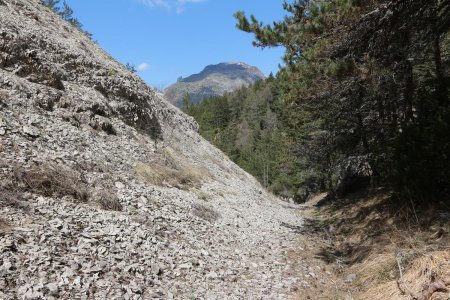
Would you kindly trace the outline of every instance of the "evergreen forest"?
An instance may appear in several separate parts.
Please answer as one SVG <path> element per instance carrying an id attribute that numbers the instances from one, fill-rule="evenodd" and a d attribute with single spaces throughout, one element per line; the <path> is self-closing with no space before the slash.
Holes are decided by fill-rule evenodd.
<path id="1" fill-rule="evenodd" d="M 241 11 L 235 14 L 238 29 L 254 35 L 254 47 L 285 47 L 284 64 L 278 73 L 250 86 L 222 96 L 212 97 L 194 105 L 186 95 L 183 110 L 199 122 L 201 134 L 224 152 L 234 161 L 277 195 L 293 198 L 298 202 L 305 201 L 312 194 L 321 191 L 330 191 L 337 196 L 352 188 L 343 186 L 351 180 L 351 185 L 367 185 L 387 188 L 401 199 L 411 199 L 418 203 L 448 199 L 450 180 L 450 114 L 449 99 L 450 77 L 450 1 L 392 0 L 299 0 L 283 4 L 286 12 L 285 19 L 267 25 Z"/>

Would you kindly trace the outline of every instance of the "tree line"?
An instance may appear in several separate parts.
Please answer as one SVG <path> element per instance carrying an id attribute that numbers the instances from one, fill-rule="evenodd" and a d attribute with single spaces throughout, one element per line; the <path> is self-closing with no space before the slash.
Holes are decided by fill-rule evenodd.
<path id="1" fill-rule="evenodd" d="M 184 110 L 199 122 L 202 134 L 225 152 L 242 167 L 254 175 L 265 185 L 276 193 L 303 200 L 311 193 L 326 190 L 334 190 L 342 179 L 343 169 L 354 163 L 367 165 L 371 183 L 389 188 L 402 197 L 406 196 L 417 201 L 427 201 L 448 198 L 450 183 L 450 113 L 449 103 L 450 71 L 450 2 L 439 0 L 422 1 L 418 0 L 297 0 L 290 3 L 284 1 L 285 19 L 266 25 L 253 16 L 247 17 L 244 12 L 236 12 L 237 28 L 255 35 L 254 45 L 258 47 L 285 47 L 284 66 L 274 77 L 220 97 L 213 97 L 194 106 L 186 96 Z"/>

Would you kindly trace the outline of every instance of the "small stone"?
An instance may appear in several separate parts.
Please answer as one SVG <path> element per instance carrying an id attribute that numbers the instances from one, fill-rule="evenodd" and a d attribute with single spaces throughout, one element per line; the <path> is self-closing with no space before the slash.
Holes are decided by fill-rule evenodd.
<path id="1" fill-rule="evenodd" d="M 157 275 L 161 275 L 162 274 L 162 270 L 160 266 L 158 266 L 160 265 L 155 263 L 151 265 L 151 269 L 153 273 L 153 274 Z"/>
<path id="2" fill-rule="evenodd" d="M 57 292 L 58 290 L 58 285 L 55 283 L 50 283 L 46 285 L 46 286 L 50 293 L 52 293 L 52 294 Z"/>
<path id="3" fill-rule="evenodd" d="M 30 126 L 24 125 L 22 128 L 23 133 L 33 138 L 36 138 L 40 136 L 40 134 L 38 130 Z"/>
<path id="4" fill-rule="evenodd" d="M 15 252 L 17 251 L 17 247 L 13 241 L 9 239 L 3 239 L 1 240 L 0 241 L 0 252 L 11 251 Z"/>
<path id="5" fill-rule="evenodd" d="M 8 272 L 12 266 L 10 262 L 9 261 L 5 261 L 1 267 L 0 265 L 0 277 L 4 277 Z"/>
<path id="6" fill-rule="evenodd" d="M 125 187 L 125 185 L 121 182 L 115 182 L 115 185 L 117 189 L 124 189 Z"/>
<path id="7" fill-rule="evenodd" d="M 351 283 L 355 280 L 357 275 L 353 273 L 352 274 L 348 274 L 346 277 L 345 282 L 347 283 Z"/>
<path id="8" fill-rule="evenodd" d="M 98 273 L 104 270 L 107 265 L 107 263 L 102 261 L 100 262 L 94 266 L 84 271 L 86 273 Z"/>
<path id="9" fill-rule="evenodd" d="M 191 265 L 189 264 L 182 264 L 177 267 L 180 269 L 190 269 L 191 267 Z"/>
<path id="10" fill-rule="evenodd" d="M 50 221 L 51 226 L 56 229 L 61 230 L 63 227 L 63 221 L 60 219 L 56 218 L 56 219 Z"/>

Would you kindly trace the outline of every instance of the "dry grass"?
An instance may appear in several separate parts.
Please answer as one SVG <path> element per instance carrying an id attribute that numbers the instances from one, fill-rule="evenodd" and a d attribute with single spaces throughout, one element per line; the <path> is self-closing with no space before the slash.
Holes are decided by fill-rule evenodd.
<path id="1" fill-rule="evenodd" d="M 212 198 L 212 196 L 208 193 L 201 191 L 199 191 L 198 194 L 198 198 L 202 200 L 207 202 L 211 200 Z"/>
<path id="2" fill-rule="evenodd" d="M 189 163 L 180 156 L 177 156 L 172 149 L 167 148 L 158 159 L 148 163 L 138 162 L 135 168 L 136 175 L 139 179 L 151 184 L 161 186 L 169 186 L 176 187 L 181 189 L 200 188 L 203 180 L 207 179 L 210 175 L 207 169 Z"/>
<path id="3" fill-rule="evenodd" d="M 4 187 L 0 187 L 0 208 L 4 207 L 8 207 L 25 211 L 29 211 L 29 206 L 28 206 L 26 201 L 23 201 L 19 192 L 14 190 L 9 190 Z"/>
<path id="4" fill-rule="evenodd" d="M 8 90 L 0 89 L 0 103 L 1 101 L 5 101 L 7 100 L 9 96 L 9 92 Z"/>
<path id="5" fill-rule="evenodd" d="M 193 204 L 192 207 L 192 213 L 196 216 L 210 222 L 213 222 L 220 218 L 220 214 L 211 208 L 208 207 L 202 204 Z"/>
<path id="6" fill-rule="evenodd" d="M 47 163 L 45 164 L 35 165 L 30 168 L 19 166 L 15 168 L 13 176 L 14 182 L 18 187 L 37 194 L 48 197 L 56 196 L 57 197 L 71 196 L 79 202 L 87 202 L 89 195 L 87 185 L 83 182 L 79 173 L 73 170 L 61 165 Z"/>
<path id="7" fill-rule="evenodd" d="M 373 194 L 360 194 L 336 204 L 316 210 L 310 209 L 304 214 L 308 218 L 304 232 L 309 240 L 316 248 L 301 255 L 305 256 L 310 251 L 319 260 L 315 262 L 323 267 L 331 268 L 331 274 L 324 280 L 328 284 L 320 288 L 315 287 L 300 295 L 298 299 L 304 299 L 306 293 L 311 299 L 346 299 L 349 294 L 355 299 L 411 299 L 411 295 L 403 295 L 397 284 L 400 277 L 397 260 L 401 263 L 405 283 L 415 293 L 421 292 L 424 286 L 435 280 L 450 278 L 450 221 L 448 217 L 440 217 L 442 210 L 435 208 L 428 210 L 415 208 L 392 200 L 388 194 L 381 192 Z M 448 299 L 449 294 L 435 293 L 431 299 Z M 356 274 L 356 280 L 349 282 L 345 281 L 348 274 Z"/>
<path id="8" fill-rule="evenodd" d="M 414 258 L 411 258 L 409 266 L 401 266 L 405 267 L 404 280 L 409 288 L 416 293 L 421 292 L 425 287 L 436 279 L 444 279 L 450 277 L 450 251 L 432 251 L 427 253 L 423 253 Z M 382 283 L 374 284 L 361 294 L 361 298 L 366 299 L 382 300 L 387 299 L 411 299 L 412 297 L 407 294 L 402 294 L 397 284 L 396 280 L 389 280 Z M 432 298 L 434 300 L 444 300 L 449 299 L 449 294 L 443 294 L 435 293 Z M 391 255 L 391 260 L 394 255 Z"/>
<path id="9" fill-rule="evenodd" d="M 96 193 L 93 197 L 94 202 L 98 204 L 99 205 L 101 209 L 105 210 L 116 211 L 122 211 L 123 207 L 118 198 L 117 195 L 110 193 L 112 192 L 105 191 L 101 191 Z"/>
<path id="10" fill-rule="evenodd" d="M 15 207 L 17 204 L 19 199 L 19 195 L 17 192 L 9 190 L 4 187 L 0 187 L 0 201 L 1 207 Z"/>
<path id="11" fill-rule="evenodd" d="M 116 194 L 109 191 L 107 187 L 95 191 L 88 186 L 80 172 L 63 165 L 51 163 L 43 163 L 27 167 L 21 165 L 15 166 L 10 174 L 3 177 L 0 183 L 0 207 L 11 207 L 17 209 L 27 210 L 30 208 L 26 200 L 24 202 L 21 196 L 23 192 L 27 192 L 48 197 L 69 197 L 79 203 L 87 203 L 104 210 L 122 211 L 123 207 Z M 0 166 L 2 165 L 0 160 Z"/>
<path id="12" fill-rule="evenodd" d="M 0 233 L 2 233 L 10 231 L 11 227 L 7 221 L 1 218 L 0 219 Z"/>

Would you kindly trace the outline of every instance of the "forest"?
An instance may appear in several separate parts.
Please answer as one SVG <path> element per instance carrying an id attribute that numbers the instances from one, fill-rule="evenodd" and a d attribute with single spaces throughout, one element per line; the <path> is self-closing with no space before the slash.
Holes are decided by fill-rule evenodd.
<path id="1" fill-rule="evenodd" d="M 298 0 L 291 3 L 284 2 L 285 18 L 267 25 L 240 11 L 235 14 L 238 28 L 254 35 L 254 47 L 285 47 L 284 64 L 278 73 L 250 86 L 228 94 L 207 99 L 194 105 L 186 95 L 183 110 L 199 122 L 201 134 L 227 154 L 237 164 L 257 178 L 266 187 L 276 194 L 303 202 L 312 194 L 321 191 L 331 191 L 333 196 L 340 196 L 354 188 L 366 185 L 388 188 L 400 199 L 411 199 L 417 203 L 426 203 L 448 199 L 450 183 L 450 109 L 449 105 L 450 71 L 450 1 L 388 0 L 359 1 L 355 0 Z"/>

